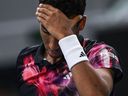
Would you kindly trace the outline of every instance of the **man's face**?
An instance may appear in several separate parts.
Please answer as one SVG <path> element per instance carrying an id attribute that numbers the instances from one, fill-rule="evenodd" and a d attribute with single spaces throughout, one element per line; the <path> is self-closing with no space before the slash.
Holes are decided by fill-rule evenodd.
<path id="1" fill-rule="evenodd" d="M 51 35 L 47 30 L 48 30 L 43 27 L 43 25 L 41 25 L 41 31 L 40 33 L 45 47 L 46 52 L 50 56 L 54 58 L 57 58 L 62 56 L 62 53 L 60 48 L 58 44 L 58 40 Z M 72 29 L 76 29 L 76 26 L 74 26 Z M 75 31 L 73 30 L 73 31 Z M 75 33 L 75 32 L 74 33 Z"/>
<path id="2" fill-rule="evenodd" d="M 58 40 L 56 38 L 49 33 L 51 32 L 48 32 L 46 28 L 42 25 L 40 27 L 41 31 L 40 32 L 45 48 L 46 51 L 45 51 L 47 55 L 48 55 L 54 58 L 57 58 L 62 56 L 62 53 L 60 48 L 58 44 Z M 77 20 L 74 16 L 71 20 L 72 22 L 72 26 L 71 27 L 74 34 L 78 34 L 79 32 L 79 26 L 78 28 L 80 21 L 83 19 L 79 17 L 81 16 L 76 16 L 77 18 Z"/>
<path id="3" fill-rule="evenodd" d="M 74 28 L 74 27 L 76 24 L 77 23 L 80 21 L 82 16 L 81 15 L 73 16 L 69 17 L 71 18 L 66 17 L 66 15 L 58 9 L 50 5 L 44 4 L 40 4 L 38 8 L 37 6 L 37 10 L 36 12 L 37 18 L 41 25 L 41 36 L 43 40 L 46 51 L 45 52 L 46 55 L 50 55 L 51 57 L 56 58 L 61 56 L 61 53 L 60 48 L 58 44 L 58 40 L 59 40 L 65 37 L 66 36 L 73 34 L 73 33 L 76 34 L 76 32 L 80 29 L 78 28 Z M 77 29 L 78 29 L 77 31 L 76 29 Z M 46 31 L 47 30 L 49 31 Z"/>
<path id="4" fill-rule="evenodd" d="M 44 28 L 42 24 L 41 26 L 41 30 L 42 30 L 40 33 L 45 47 L 46 53 L 50 56 L 54 58 L 58 58 L 58 57 L 62 56 L 62 53 L 60 48 L 58 44 L 58 40 L 51 35 L 47 30 L 47 29 Z"/>

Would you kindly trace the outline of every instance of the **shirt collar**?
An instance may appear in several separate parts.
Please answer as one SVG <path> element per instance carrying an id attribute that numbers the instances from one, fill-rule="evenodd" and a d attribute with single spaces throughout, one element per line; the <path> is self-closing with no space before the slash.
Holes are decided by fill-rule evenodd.
<path id="1" fill-rule="evenodd" d="M 35 54 L 35 58 L 34 56 L 35 60 L 35 63 L 41 63 L 43 59 L 43 54 L 45 50 L 45 48 L 43 44 L 44 43 L 41 43 L 38 48 Z"/>
<path id="2" fill-rule="evenodd" d="M 35 55 L 34 60 L 35 58 L 35 63 L 41 63 L 43 60 L 43 54 L 45 50 L 45 48 L 43 43 L 41 43 L 38 48 Z M 78 34 L 78 38 L 81 44 L 82 44 L 82 43 L 84 40 L 83 36 L 79 35 Z"/>

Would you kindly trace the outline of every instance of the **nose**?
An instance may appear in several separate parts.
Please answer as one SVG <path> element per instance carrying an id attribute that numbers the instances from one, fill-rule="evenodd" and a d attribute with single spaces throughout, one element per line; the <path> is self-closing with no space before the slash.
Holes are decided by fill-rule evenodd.
<path id="1" fill-rule="evenodd" d="M 58 48 L 59 48 L 58 41 L 58 40 L 53 37 L 51 39 L 50 37 L 49 48 L 53 50 L 54 50 Z"/>

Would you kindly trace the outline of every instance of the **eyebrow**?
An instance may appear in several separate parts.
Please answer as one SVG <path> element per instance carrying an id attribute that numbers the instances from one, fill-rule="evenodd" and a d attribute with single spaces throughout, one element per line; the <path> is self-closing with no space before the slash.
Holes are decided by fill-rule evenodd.
<path id="1" fill-rule="evenodd" d="M 44 33 L 49 34 L 50 34 L 46 28 L 41 24 L 41 28 Z"/>

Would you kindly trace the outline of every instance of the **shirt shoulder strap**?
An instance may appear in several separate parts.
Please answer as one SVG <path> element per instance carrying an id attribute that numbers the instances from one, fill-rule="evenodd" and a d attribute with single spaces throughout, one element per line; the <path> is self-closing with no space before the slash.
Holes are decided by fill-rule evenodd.
<path id="1" fill-rule="evenodd" d="M 40 45 L 34 45 L 36 46 L 27 47 L 22 50 L 21 51 L 19 55 L 22 56 L 33 53 L 34 52 L 38 49 Z"/>
<path id="2" fill-rule="evenodd" d="M 97 42 L 96 40 L 85 40 L 84 43 L 86 43 L 84 47 L 85 51 L 85 53 L 88 53 L 89 51 Z"/>

